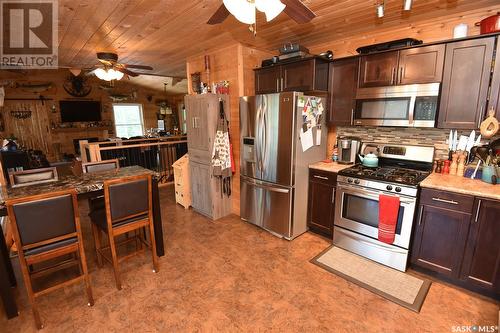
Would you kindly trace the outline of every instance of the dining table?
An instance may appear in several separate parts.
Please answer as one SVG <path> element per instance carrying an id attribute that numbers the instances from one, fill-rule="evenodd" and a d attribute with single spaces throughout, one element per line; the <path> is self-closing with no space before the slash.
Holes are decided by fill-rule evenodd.
<path id="1" fill-rule="evenodd" d="M 153 221 L 157 255 L 160 257 L 164 255 L 163 231 L 162 227 L 161 212 L 158 187 L 159 179 L 158 174 L 154 171 L 138 166 L 130 166 L 113 170 L 91 173 L 84 173 L 80 175 L 67 175 L 61 176 L 55 181 L 40 184 L 17 187 L 1 186 L 0 197 L 0 216 L 7 216 L 7 212 L 5 202 L 10 199 L 18 198 L 70 189 L 76 189 L 78 199 L 94 198 L 103 195 L 104 182 L 107 180 L 117 179 L 132 176 L 149 174 L 152 175 L 152 197 Z M 18 310 L 12 290 L 16 285 L 16 279 L 4 237 L 2 232 L 0 235 L 0 297 L 3 302 L 6 315 L 9 319 L 18 316 Z"/>

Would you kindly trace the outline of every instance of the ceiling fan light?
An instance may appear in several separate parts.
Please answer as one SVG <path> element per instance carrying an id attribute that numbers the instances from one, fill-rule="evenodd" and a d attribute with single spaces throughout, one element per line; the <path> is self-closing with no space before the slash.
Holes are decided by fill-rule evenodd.
<path id="1" fill-rule="evenodd" d="M 255 0 L 255 5 L 258 10 L 265 13 L 266 18 L 267 22 L 271 21 L 272 20 L 276 17 L 285 9 L 286 5 L 285 5 L 279 0 Z"/>
<path id="2" fill-rule="evenodd" d="M 113 69 L 109 69 L 108 72 L 111 78 L 111 80 L 120 80 L 124 75 L 125 74 L 117 70 Z"/>
<path id="3" fill-rule="evenodd" d="M 119 80 L 124 77 L 124 73 L 121 72 L 113 69 L 109 69 L 97 68 L 94 72 L 94 73 L 99 79 L 107 81 L 118 80 Z"/>
<path id="4" fill-rule="evenodd" d="M 102 68 L 98 68 L 94 70 L 94 73 L 99 79 L 108 81 L 108 76 L 107 71 Z"/>
<path id="5" fill-rule="evenodd" d="M 412 0 L 404 0 L 404 4 L 403 8 L 406 12 L 407 11 L 411 10 L 412 4 Z"/>
<path id="6" fill-rule="evenodd" d="M 222 0 L 227 10 L 239 21 L 246 24 L 254 24 L 256 20 L 255 15 L 255 4 L 246 0 Z"/>

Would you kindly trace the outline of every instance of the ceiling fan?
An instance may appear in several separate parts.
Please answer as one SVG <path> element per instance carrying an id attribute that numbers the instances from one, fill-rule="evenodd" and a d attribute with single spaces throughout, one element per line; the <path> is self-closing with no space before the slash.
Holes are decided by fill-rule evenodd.
<path id="1" fill-rule="evenodd" d="M 310 22 L 310 21 L 317 16 L 305 5 L 299 0 L 223 0 L 223 3 L 206 23 L 212 25 L 221 23 L 231 14 L 235 16 L 240 22 L 248 24 L 255 24 L 255 15 L 256 9 L 265 13 L 268 22 L 277 16 L 283 11 L 291 18 L 298 23 L 301 24 Z"/>
<path id="2" fill-rule="evenodd" d="M 116 53 L 108 52 L 97 52 L 97 59 L 99 63 L 93 71 L 94 74 L 99 78 L 106 81 L 120 80 L 125 74 L 132 77 L 136 77 L 141 74 L 130 70 L 130 69 L 149 70 L 153 70 L 152 66 L 142 65 L 137 65 L 118 63 L 118 56 Z"/>

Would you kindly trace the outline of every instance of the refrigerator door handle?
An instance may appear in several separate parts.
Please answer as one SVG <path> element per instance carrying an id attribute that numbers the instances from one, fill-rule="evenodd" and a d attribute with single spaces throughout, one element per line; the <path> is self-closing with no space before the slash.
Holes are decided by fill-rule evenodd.
<path id="1" fill-rule="evenodd" d="M 258 187 L 269 191 L 281 193 L 290 193 L 290 189 L 279 188 L 256 181 L 252 181 L 241 177 L 241 180 L 246 183 L 250 185 Z"/>
<path id="2" fill-rule="evenodd" d="M 268 158 L 267 157 L 268 148 L 267 145 L 267 109 L 264 109 L 264 112 L 262 116 L 262 132 L 263 130 L 262 142 L 263 146 L 261 152 L 262 156 L 261 157 L 261 163 L 262 163 L 261 167 L 261 171 L 264 172 L 265 166 L 267 163 Z"/>

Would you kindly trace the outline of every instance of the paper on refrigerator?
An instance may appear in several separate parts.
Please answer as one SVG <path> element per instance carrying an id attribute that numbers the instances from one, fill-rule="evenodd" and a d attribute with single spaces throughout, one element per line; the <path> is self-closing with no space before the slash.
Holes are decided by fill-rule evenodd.
<path id="1" fill-rule="evenodd" d="M 304 152 L 310 148 L 314 145 L 313 134 L 312 128 L 310 128 L 305 131 L 305 133 L 302 129 L 300 132 L 300 139 L 302 147 L 302 151 Z"/>

